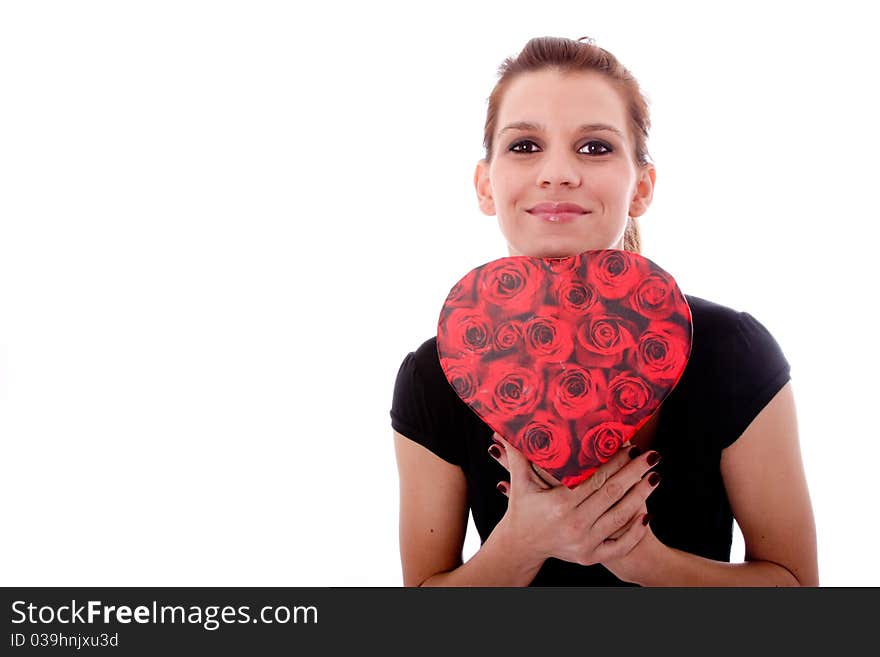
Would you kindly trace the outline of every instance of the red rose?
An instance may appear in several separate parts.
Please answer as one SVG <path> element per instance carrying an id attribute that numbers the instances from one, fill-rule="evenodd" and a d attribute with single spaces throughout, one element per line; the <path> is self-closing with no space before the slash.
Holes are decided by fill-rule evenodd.
<path id="1" fill-rule="evenodd" d="M 537 316 L 524 323 L 522 330 L 526 348 L 530 356 L 537 361 L 553 360 L 558 361 L 565 361 L 571 354 L 575 346 L 569 323 L 562 322 L 554 315 L 555 309 L 551 308 L 542 308 Z"/>
<path id="2" fill-rule="evenodd" d="M 533 413 L 543 396 L 543 382 L 539 374 L 533 370 L 520 366 L 514 361 L 504 359 L 491 362 L 483 375 L 480 375 L 480 394 L 489 414 L 508 417 Z"/>
<path id="3" fill-rule="evenodd" d="M 545 282 L 544 272 L 527 256 L 503 258 L 484 265 L 480 274 L 478 284 L 478 295 L 489 303 L 504 307 L 511 314 L 530 311 L 540 302 Z"/>
<path id="4" fill-rule="evenodd" d="M 621 416 L 629 416 L 650 408 L 648 405 L 654 400 L 653 389 L 641 378 L 630 372 L 625 372 L 616 376 L 609 382 L 607 394 L 607 405 L 610 410 Z"/>
<path id="5" fill-rule="evenodd" d="M 478 383 L 474 369 L 465 361 L 450 360 L 445 362 L 444 371 L 447 379 L 450 383 L 458 396 L 466 403 L 470 402 L 475 396 L 478 390 Z"/>
<path id="6" fill-rule="evenodd" d="M 573 315 L 582 316 L 592 309 L 595 313 L 599 308 L 594 308 L 600 300 L 594 285 L 574 278 L 566 277 L 558 277 L 554 283 L 553 288 L 553 295 L 561 311 Z"/>
<path id="7" fill-rule="evenodd" d="M 684 329 L 676 323 L 656 321 L 651 323 L 638 339 L 636 346 L 632 351 L 630 362 L 633 368 L 652 383 L 660 385 L 678 379 L 686 366 L 690 351 L 690 342 Z"/>
<path id="8" fill-rule="evenodd" d="M 590 370 L 574 365 L 566 365 L 562 371 L 551 380 L 550 387 L 550 397 L 554 408 L 559 416 L 568 419 L 577 419 L 597 409 L 602 403 L 604 399 L 605 380 L 602 370 Z"/>
<path id="9" fill-rule="evenodd" d="M 443 336 L 442 343 L 448 346 L 449 353 L 441 354 L 447 358 L 458 358 L 466 354 L 481 354 L 486 352 L 491 348 L 493 331 L 488 321 L 479 309 L 463 308 L 454 308 L 446 318 L 440 322 L 439 331 Z"/>
<path id="10" fill-rule="evenodd" d="M 617 316 L 609 315 L 600 315 L 589 318 L 579 326 L 577 337 L 580 344 L 589 351 L 602 355 L 613 355 L 618 354 L 631 347 L 636 343 L 633 335 L 637 333 L 637 328 L 634 323 Z"/>
<path id="11" fill-rule="evenodd" d="M 496 351 L 504 351 L 515 348 L 522 338 L 522 323 L 518 321 L 512 320 L 501 324 L 496 328 L 493 340 L 494 347 Z"/>
<path id="12" fill-rule="evenodd" d="M 627 425 L 617 422 L 610 421 L 599 424 L 586 433 L 581 442 L 581 447 L 578 457 L 579 465 L 584 466 L 597 466 L 608 461 L 619 449 L 631 431 Z"/>
<path id="13" fill-rule="evenodd" d="M 641 279 L 645 273 L 640 266 L 641 259 L 636 259 L 625 251 L 610 249 L 602 251 L 600 256 L 588 260 L 587 277 L 595 286 L 601 296 L 607 299 L 619 299 L 626 296 Z"/>
<path id="14" fill-rule="evenodd" d="M 537 411 L 525 425 L 518 434 L 517 439 L 523 453 L 527 459 L 536 465 L 550 471 L 563 467 L 571 456 L 570 434 L 565 424 L 552 414 L 545 411 Z"/>
<path id="15" fill-rule="evenodd" d="M 677 292 L 677 287 L 672 279 L 662 273 L 655 271 L 644 278 L 635 289 L 625 304 L 640 314 L 652 320 L 664 320 L 674 313 L 679 305 L 683 302 Z"/>

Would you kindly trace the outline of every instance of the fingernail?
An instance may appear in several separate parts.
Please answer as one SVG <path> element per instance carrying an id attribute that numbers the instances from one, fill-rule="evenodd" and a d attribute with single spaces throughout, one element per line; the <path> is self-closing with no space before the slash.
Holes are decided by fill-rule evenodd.
<path id="1" fill-rule="evenodd" d="M 628 454 L 630 459 L 633 459 L 642 454 L 642 450 L 637 446 L 635 446 L 630 449 Z"/>
<path id="2" fill-rule="evenodd" d="M 507 494 L 508 487 L 506 483 L 507 482 L 502 481 L 497 484 L 496 483 L 496 488 L 503 494 Z"/>
<path id="3" fill-rule="evenodd" d="M 493 444 L 493 445 L 489 447 L 488 451 L 495 459 L 500 459 L 501 455 L 501 450 L 497 444 Z"/>
<path id="4" fill-rule="evenodd" d="M 657 485 L 660 481 L 661 477 L 660 476 L 657 472 L 652 472 L 648 478 L 649 484 L 653 487 Z"/>
<path id="5" fill-rule="evenodd" d="M 647 457 L 647 463 L 652 466 L 656 464 L 660 460 L 660 456 L 658 452 L 652 451 Z"/>
<path id="6" fill-rule="evenodd" d="M 650 522 L 651 516 L 650 514 L 646 514 L 643 518 L 642 520 L 642 524 L 646 526 Z"/>

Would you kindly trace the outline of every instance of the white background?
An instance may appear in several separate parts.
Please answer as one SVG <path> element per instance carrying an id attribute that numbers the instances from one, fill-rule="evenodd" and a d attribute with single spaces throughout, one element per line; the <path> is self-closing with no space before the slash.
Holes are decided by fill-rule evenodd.
<path id="1" fill-rule="evenodd" d="M 472 184 L 489 96 L 499 64 L 535 36 L 593 37 L 634 72 L 650 99 L 653 127 L 649 145 L 658 173 L 653 206 L 643 218 L 644 254 L 674 275 L 685 292 L 752 313 L 775 335 L 792 366 L 803 453 L 818 529 L 822 585 L 880 585 L 875 474 L 878 464 L 876 294 L 877 154 L 876 39 L 862 3 L 738 3 L 482 2 L 461 9 L 416 3 L 152 2 L 4 2 L 0 21 L 0 585 L 398 586 L 401 582 L 397 536 L 398 489 L 389 411 L 395 374 L 405 354 L 436 332 L 436 317 L 449 288 L 471 268 L 508 254 L 494 218 L 480 214 Z M 479 545 L 471 532 L 466 557 Z"/>

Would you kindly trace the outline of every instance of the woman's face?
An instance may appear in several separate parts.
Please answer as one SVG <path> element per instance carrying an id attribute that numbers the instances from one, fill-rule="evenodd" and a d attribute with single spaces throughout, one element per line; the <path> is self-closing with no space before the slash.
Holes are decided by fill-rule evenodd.
<path id="1" fill-rule="evenodd" d="M 591 72 L 561 74 L 553 69 L 523 74 L 514 79 L 505 92 L 499 111 L 491 162 L 479 161 L 474 180 L 481 210 L 487 215 L 496 215 L 511 256 L 562 257 L 596 249 L 623 248 L 623 238 L 628 216 L 637 217 L 644 213 L 651 201 L 655 176 L 653 165 L 638 167 L 633 160 L 634 144 L 628 125 L 628 116 L 623 100 L 602 74 Z M 573 203 L 584 209 L 574 214 L 539 213 L 532 210 L 541 203 Z M 532 127 L 509 127 L 518 123 L 530 123 Z"/>

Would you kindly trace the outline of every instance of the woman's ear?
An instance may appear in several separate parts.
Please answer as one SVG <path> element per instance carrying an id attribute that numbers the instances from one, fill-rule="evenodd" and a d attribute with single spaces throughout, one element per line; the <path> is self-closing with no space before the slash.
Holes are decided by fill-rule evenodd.
<path id="1" fill-rule="evenodd" d="M 654 166 L 650 164 L 646 164 L 641 169 L 634 196 L 631 202 L 628 215 L 632 217 L 638 217 L 646 212 L 651 203 L 656 179 L 656 170 Z"/>
<path id="2" fill-rule="evenodd" d="M 474 176 L 474 184 L 480 209 L 485 215 L 495 215 L 496 213 L 494 202 L 491 191 L 491 183 L 489 179 L 489 167 L 485 160 L 481 159 L 477 164 Z"/>

